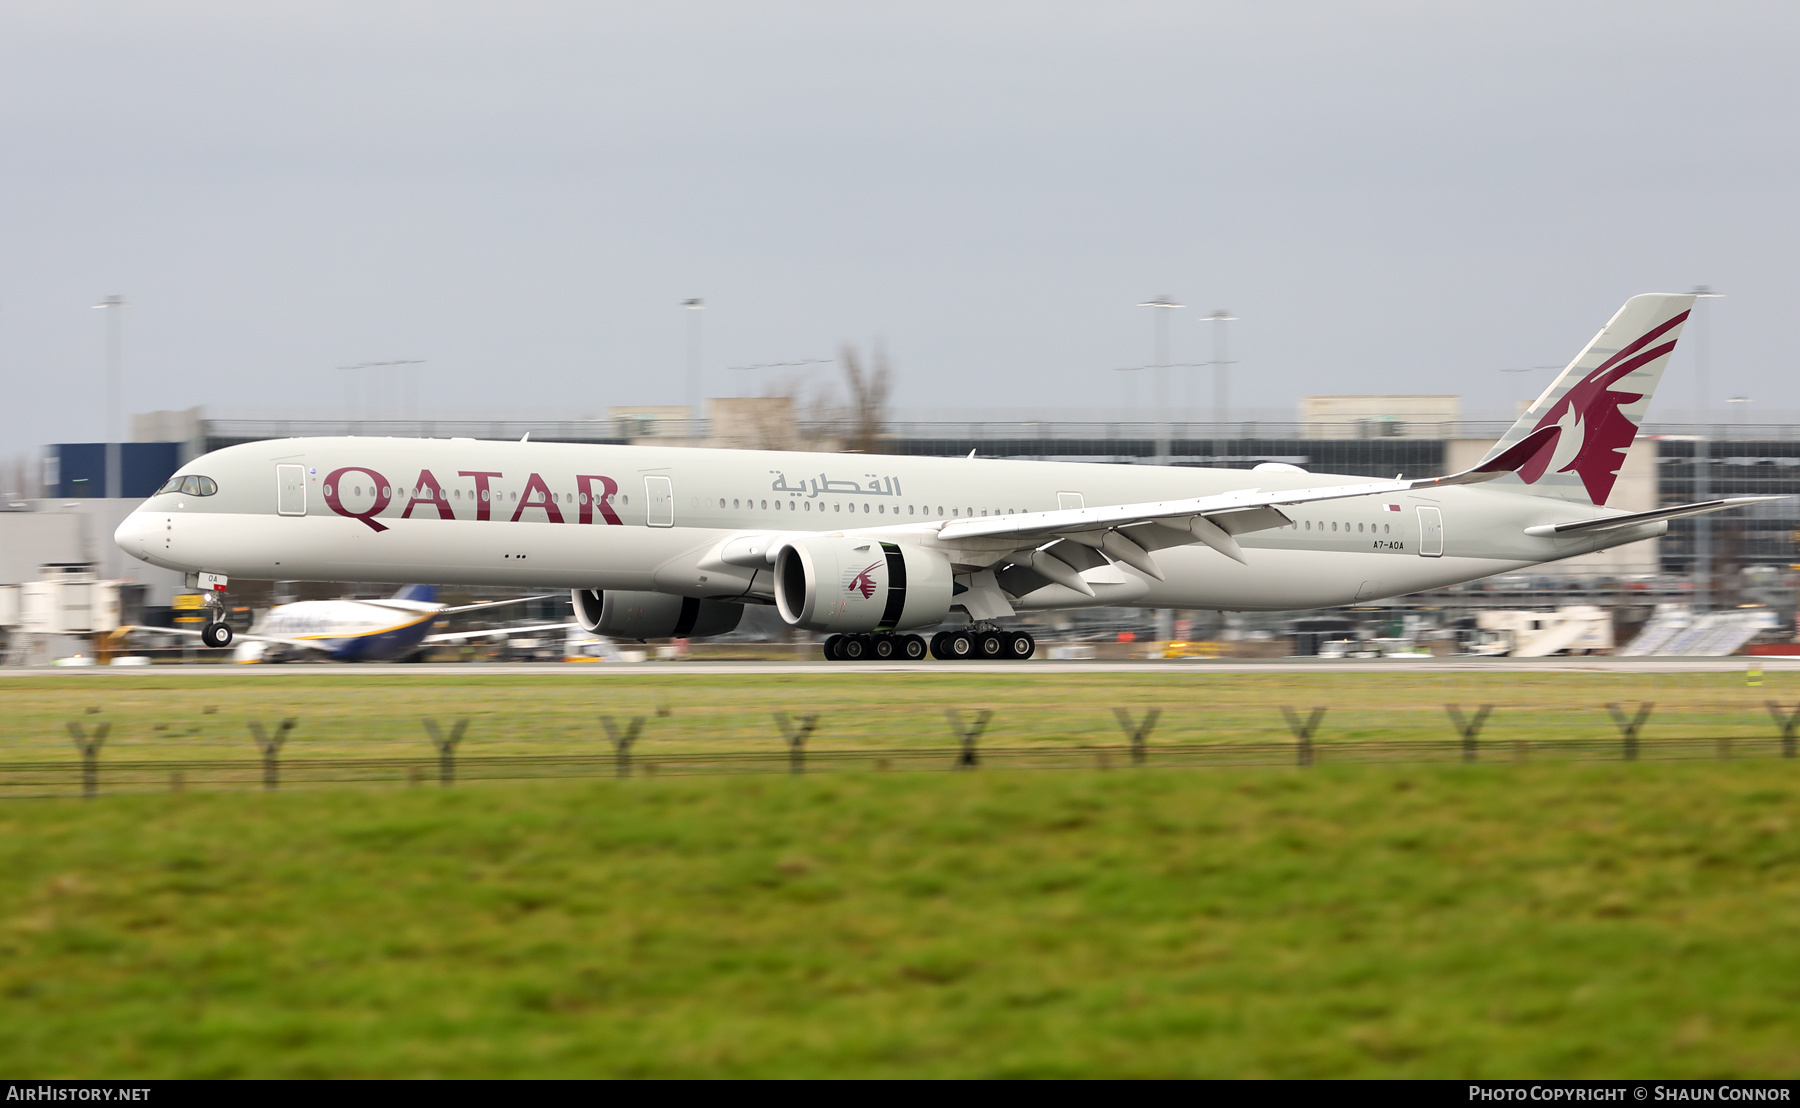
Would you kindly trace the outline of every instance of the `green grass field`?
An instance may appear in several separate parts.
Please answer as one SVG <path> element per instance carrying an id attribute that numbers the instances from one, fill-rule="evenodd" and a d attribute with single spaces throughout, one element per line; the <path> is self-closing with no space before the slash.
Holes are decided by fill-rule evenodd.
<path id="1" fill-rule="evenodd" d="M 1031 1075 L 1790 1076 L 1800 1069 L 1800 772 L 1791 761 L 1736 761 L 1599 766 L 1335 767 L 1187 772 L 893 774 L 604 781 L 413 790 L 155 795 L 7 803 L 1 810 L 0 1069 L 18 1076 Z"/>
<path id="2" fill-rule="evenodd" d="M 0 684 L 0 760 L 72 758 L 65 721 L 113 721 L 105 756 L 168 762 L 231 754 L 254 766 L 246 720 L 300 716 L 289 760 L 427 750 L 418 718 L 471 716 L 470 749 L 591 750 L 599 711 L 650 716 L 646 747 L 780 746 L 768 712 L 821 712 L 820 746 L 951 745 L 942 707 L 991 707 L 996 744 L 1121 743 L 1111 706 L 1165 708 L 1156 743 L 1247 743 L 1285 738 L 1279 704 L 1331 706 L 1318 741 L 1449 739 L 1442 703 L 1495 703 L 1499 741 L 1612 734 L 1603 703 L 1657 701 L 1649 733 L 1742 734 L 1734 760 L 1336 765 L 1252 769 L 904 772 L 484 782 L 451 788 L 315 787 L 0 800 L 0 1070 L 22 1077 L 771 1075 L 1794 1076 L 1800 1063 L 1800 762 L 1778 758 L 1762 700 L 1800 697 L 1800 688 L 1746 686 L 1742 673 L 1627 680 L 1610 674 L 1482 675 L 872 675 L 830 670 L 818 676 L 569 678 L 250 675 L 10 680 Z"/>

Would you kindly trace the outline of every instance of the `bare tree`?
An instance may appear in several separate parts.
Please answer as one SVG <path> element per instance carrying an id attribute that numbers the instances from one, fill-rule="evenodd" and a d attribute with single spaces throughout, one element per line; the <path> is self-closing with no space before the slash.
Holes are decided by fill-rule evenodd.
<path id="1" fill-rule="evenodd" d="M 865 371 L 861 358 L 854 347 L 847 343 L 841 347 L 840 358 L 849 392 L 851 426 L 845 444 L 845 449 L 864 452 L 874 452 L 877 440 L 883 430 L 887 405 L 891 388 L 890 370 L 884 344 L 878 339 L 874 344 L 869 368 Z"/>

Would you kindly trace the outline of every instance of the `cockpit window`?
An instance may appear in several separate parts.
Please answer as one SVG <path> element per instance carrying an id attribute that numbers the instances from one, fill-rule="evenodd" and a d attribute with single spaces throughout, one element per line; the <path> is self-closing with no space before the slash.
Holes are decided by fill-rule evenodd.
<path id="1" fill-rule="evenodd" d="M 192 496 L 213 496 L 218 490 L 216 482 L 209 477 L 194 475 L 178 475 L 173 477 L 158 491 L 158 495 L 165 493 L 180 493 Z"/>

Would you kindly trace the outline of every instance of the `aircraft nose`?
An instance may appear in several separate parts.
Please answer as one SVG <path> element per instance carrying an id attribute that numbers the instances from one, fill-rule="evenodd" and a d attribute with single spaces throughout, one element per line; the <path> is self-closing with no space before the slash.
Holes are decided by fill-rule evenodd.
<path id="1" fill-rule="evenodd" d="M 132 512 L 116 529 L 113 537 L 116 545 L 132 556 L 142 558 L 148 551 L 148 539 L 152 525 L 142 512 Z"/>

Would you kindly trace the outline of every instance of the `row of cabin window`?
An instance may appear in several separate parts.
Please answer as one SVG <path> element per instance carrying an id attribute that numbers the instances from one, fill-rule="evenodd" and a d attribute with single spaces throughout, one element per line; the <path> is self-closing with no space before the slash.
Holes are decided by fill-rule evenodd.
<path id="1" fill-rule="evenodd" d="M 1289 526 L 1295 529 L 1313 530 L 1315 526 L 1315 521 L 1303 521 L 1303 523 L 1294 523 Z M 1382 524 L 1380 534 L 1391 534 L 1391 524 Z M 1316 526 L 1319 531 L 1324 531 L 1326 527 L 1326 521 L 1317 521 Z M 1339 527 L 1338 523 L 1334 521 L 1330 523 L 1330 530 L 1334 532 L 1338 531 Z M 1362 522 L 1355 525 L 1357 533 L 1363 533 L 1364 526 Z M 1347 534 L 1352 526 L 1349 522 L 1344 522 L 1343 529 Z M 1368 525 L 1369 533 L 1374 533 L 1375 525 L 1371 523 Z"/>
<path id="2" fill-rule="evenodd" d="M 782 510 L 782 501 L 756 500 L 731 499 L 730 508 L 758 509 L 767 510 Z M 952 507 L 947 512 L 950 517 L 974 517 L 977 511 L 973 507 L 963 508 Z M 907 505 L 906 515 L 922 514 L 929 517 L 933 514 L 931 506 Z M 886 504 L 876 504 L 872 509 L 869 502 L 863 502 L 862 513 L 886 514 Z M 800 501 L 796 508 L 796 502 L 789 502 L 788 510 L 813 511 L 812 501 Z M 1019 509 L 991 509 L 991 515 L 1016 514 Z M 946 508 L 938 506 L 935 514 L 940 517 L 946 516 Z M 832 511 L 843 511 L 842 503 L 833 503 Z M 719 498 L 719 508 L 726 509 L 727 503 L 725 498 Z M 990 513 L 990 509 L 982 509 L 979 514 L 987 517 Z M 819 504 L 817 511 L 826 511 L 824 504 Z M 900 514 L 900 506 L 895 506 L 893 514 Z M 854 513 L 857 507 L 851 503 L 849 510 Z"/>
<path id="3" fill-rule="evenodd" d="M 568 504 L 589 504 L 589 494 L 561 493 L 551 492 L 549 502 Z M 595 495 L 594 501 L 614 504 L 629 505 L 629 496 L 625 494 L 616 494 L 603 498 Z M 490 490 L 483 490 L 480 499 L 485 502 L 495 498 L 505 498 L 516 501 L 519 497 L 516 491 L 504 497 L 497 493 L 490 496 Z M 440 490 L 440 495 L 444 500 L 463 499 L 463 490 L 459 488 L 448 492 Z M 427 495 L 431 490 L 422 487 L 411 490 L 412 499 L 433 499 Z M 361 496 L 364 491 L 362 486 L 358 485 L 347 491 L 352 495 Z M 393 491 L 389 486 L 382 486 L 379 494 L 384 497 L 391 496 Z M 326 496 L 332 495 L 332 487 L 326 484 L 323 491 Z M 474 500 L 476 496 L 475 490 L 470 490 L 467 498 Z M 376 489 L 371 485 L 368 490 L 370 495 L 376 495 Z M 404 495 L 408 491 L 403 488 L 400 492 Z"/>

